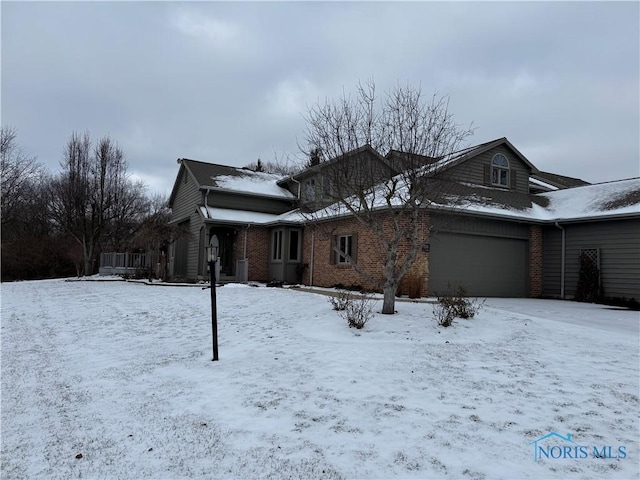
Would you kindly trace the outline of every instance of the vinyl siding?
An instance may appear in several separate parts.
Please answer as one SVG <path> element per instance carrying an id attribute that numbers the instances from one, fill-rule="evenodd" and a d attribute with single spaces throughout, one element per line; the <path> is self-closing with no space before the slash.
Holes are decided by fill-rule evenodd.
<path id="1" fill-rule="evenodd" d="M 182 221 L 190 217 L 195 210 L 196 205 L 201 204 L 201 195 L 197 184 L 189 175 L 184 166 L 181 166 L 179 176 L 179 185 L 177 189 L 175 197 L 171 206 L 172 212 L 172 222 Z"/>
<path id="2" fill-rule="evenodd" d="M 196 205 L 201 203 L 201 194 L 196 183 L 182 165 L 179 175 L 179 184 L 172 206 L 172 222 L 183 222 L 189 219 L 189 232 L 192 236 L 186 240 L 187 244 L 187 267 L 186 276 L 188 280 L 196 280 L 198 276 L 198 250 L 200 229 L 203 224 L 201 217 L 196 211 Z"/>
<path id="3" fill-rule="evenodd" d="M 625 220 L 570 224 L 562 225 L 565 229 L 566 239 L 565 295 L 569 299 L 575 295 L 579 276 L 579 261 L 581 249 L 598 248 L 600 252 L 601 279 L 605 297 L 619 297 L 640 299 L 640 220 Z M 561 258 L 561 232 L 554 233 L 551 227 L 546 227 L 544 233 L 544 277 L 543 294 L 560 295 Z"/>
<path id="4" fill-rule="evenodd" d="M 493 158 L 496 154 L 501 153 L 508 159 L 510 168 L 511 176 L 515 171 L 516 177 L 516 188 L 511 190 L 520 193 L 529 193 L 529 180 L 530 168 L 517 157 L 508 147 L 501 145 L 474 157 L 446 171 L 445 176 L 452 180 L 466 182 L 481 185 L 487 185 L 485 178 L 485 165 L 490 165 Z M 492 186 L 489 182 L 488 186 Z"/>
<path id="5" fill-rule="evenodd" d="M 207 202 L 209 206 L 214 207 L 238 210 L 244 210 L 264 213 L 279 214 L 292 210 L 294 207 L 293 201 L 284 199 L 280 200 L 274 198 L 262 197 L 253 197 L 246 195 L 216 191 L 211 191 L 208 196 Z M 202 200 L 198 199 L 197 204 L 202 204 Z"/>
<path id="6" fill-rule="evenodd" d="M 561 290 L 561 230 L 554 226 L 543 227 L 543 282 L 542 295 L 546 297 L 556 297 L 560 296 Z"/>
<path id="7" fill-rule="evenodd" d="M 529 224 L 476 217 L 472 216 L 432 214 L 431 221 L 432 233 L 436 235 L 439 231 L 455 233 L 468 233 L 478 235 L 484 235 L 509 238 L 529 239 L 530 229 Z"/>

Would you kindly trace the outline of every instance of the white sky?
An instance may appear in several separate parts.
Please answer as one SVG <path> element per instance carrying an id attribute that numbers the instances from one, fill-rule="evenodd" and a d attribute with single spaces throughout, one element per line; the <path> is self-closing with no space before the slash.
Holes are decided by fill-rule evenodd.
<path id="1" fill-rule="evenodd" d="M 302 139 L 306 106 L 353 89 L 357 82 L 373 76 L 380 92 L 399 82 L 420 86 L 428 95 L 435 91 L 451 95 L 450 107 L 458 123 L 477 126 L 472 145 L 505 136 L 538 168 L 595 182 L 640 176 L 640 3 L 636 2 L 499 2 L 347 3 L 99 2 L 1 2 L 2 21 L 1 124 L 16 127 L 20 146 L 56 172 L 64 144 L 73 130 L 89 130 L 95 139 L 108 133 L 124 148 L 132 174 L 143 179 L 153 192 L 169 193 L 178 169 L 176 158 L 183 157 L 237 166 L 299 153 L 297 142 Z"/>

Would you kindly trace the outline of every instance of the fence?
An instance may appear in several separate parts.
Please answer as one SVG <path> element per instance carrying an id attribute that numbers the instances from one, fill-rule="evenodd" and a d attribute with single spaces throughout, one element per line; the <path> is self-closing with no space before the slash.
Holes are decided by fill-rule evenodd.
<path id="1" fill-rule="evenodd" d="M 109 252 L 100 254 L 100 260 L 99 275 L 122 275 L 126 274 L 131 275 L 142 274 L 147 275 L 151 266 L 153 265 L 155 277 L 162 277 L 164 266 L 164 255 L 151 255 L 144 253 L 125 253 Z"/>

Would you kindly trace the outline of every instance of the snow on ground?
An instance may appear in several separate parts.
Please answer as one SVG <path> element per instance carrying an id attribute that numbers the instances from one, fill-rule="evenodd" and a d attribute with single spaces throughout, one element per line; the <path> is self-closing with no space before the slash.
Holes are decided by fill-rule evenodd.
<path id="1" fill-rule="evenodd" d="M 3 479 L 44 478 L 459 478 L 639 478 L 639 360 L 638 313 L 601 306 L 542 300 L 489 299 L 476 320 L 460 320 L 448 329 L 437 328 L 428 303 L 397 303 L 398 315 L 377 315 L 361 332 L 350 328 L 332 311 L 326 296 L 283 289 L 229 285 L 218 289 L 220 362 L 212 362 L 209 291 L 196 287 L 151 286 L 121 282 L 68 282 L 57 280 L 2 284 L 1 367 L 1 473 Z M 553 431 L 586 447 L 625 446 L 626 458 L 534 458 L 534 441 Z"/>

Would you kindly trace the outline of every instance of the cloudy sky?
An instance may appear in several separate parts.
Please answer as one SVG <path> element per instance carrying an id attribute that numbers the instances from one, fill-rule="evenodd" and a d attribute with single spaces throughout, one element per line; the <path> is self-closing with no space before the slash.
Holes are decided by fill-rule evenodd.
<path id="1" fill-rule="evenodd" d="M 94 138 L 109 134 L 124 148 L 132 174 L 145 180 L 151 192 L 169 193 L 177 171 L 176 158 L 183 157 L 239 166 L 255 161 L 300 154 L 296 143 L 302 138 L 306 107 L 353 89 L 358 82 L 373 77 L 380 92 L 398 83 L 450 95 L 450 108 L 459 124 L 477 126 L 471 145 L 506 136 L 537 168 L 597 182 L 640 176 L 640 82 L 640 3 L 574 2 L 561 3 L 479 2 L 346 3 L 274 2 L 242 3 L 204 2 L 2 2 L 2 67 L 1 106 L 2 124 L 16 127 L 20 145 L 53 171 L 58 171 L 62 149 L 72 131 L 89 130 Z"/>

